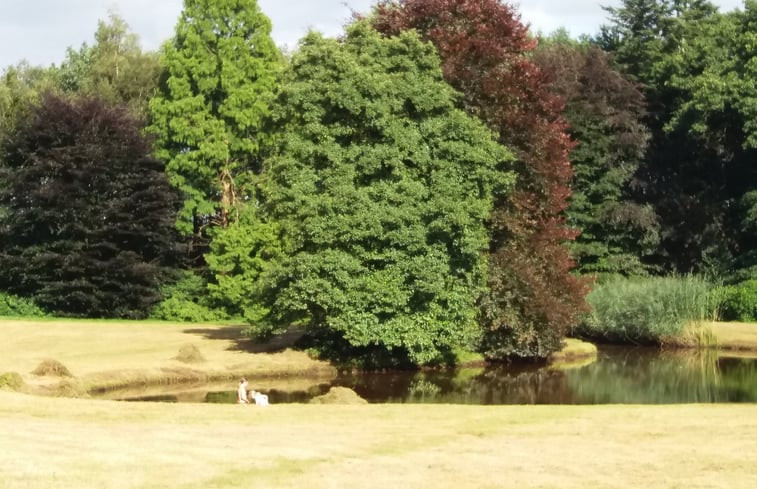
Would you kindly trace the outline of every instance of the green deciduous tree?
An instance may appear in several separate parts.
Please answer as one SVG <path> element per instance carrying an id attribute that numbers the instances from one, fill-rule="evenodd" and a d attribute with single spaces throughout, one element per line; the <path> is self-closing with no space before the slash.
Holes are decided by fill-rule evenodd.
<path id="1" fill-rule="evenodd" d="M 486 354 L 491 357 L 545 357 L 560 347 L 563 338 L 585 308 L 586 283 L 571 273 L 574 263 L 565 244 L 575 238 L 576 232 L 566 225 L 565 211 L 568 205 L 572 172 L 568 157 L 572 144 L 567 133 L 560 98 L 548 92 L 546 80 L 531 58 L 536 42 L 511 5 L 497 0 L 383 0 L 373 16 L 374 26 L 388 35 L 412 28 L 434 44 L 440 54 L 445 79 L 462 94 L 461 102 L 466 111 L 479 117 L 498 135 L 499 141 L 515 153 L 516 187 L 508 197 L 498 200 L 491 218 L 491 234 L 489 270 L 489 294 L 481 304 L 481 321 L 487 330 Z"/>
<path id="2" fill-rule="evenodd" d="M 71 100 L 49 95 L 19 125 L 8 143 L 0 176 L 4 184 L 0 189 L 0 289 L 35 300 L 39 305 L 56 314 L 81 317 L 145 317 L 151 305 L 157 301 L 160 282 L 178 250 L 173 224 L 178 207 L 178 196 L 168 184 L 162 163 L 149 157 L 150 147 L 140 132 L 140 126 L 125 108 L 111 108 L 99 99 L 86 98 Z"/>
<path id="3" fill-rule="evenodd" d="M 455 108 L 456 94 L 444 81 L 434 48 L 409 32 L 384 39 L 364 22 L 351 26 L 342 41 L 330 40 L 313 33 L 307 36 L 294 56 L 274 113 L 280 137 L 278 154 L 266 164 L 268 208 L 280 222 L 290 243 L 290 257 L 269 273 L 272 323 L 282 325 L 304 320 L 312 334 L 336 337 L 341 349 L 357 348 L 390 351 L 417 364 L 439 359 L 456 346 L 468 344 L 478 336 L 476 301 L 485 287 L 487 235 L 485 222 L 491 213 L 493 193 L 502 194 L 513 177 L 501 167 L 510 157 L 483 125 Z"/>
<path id="4" fill-rule="evenodd" d="M 125 103 L 139 116 L 146 116 L 147 105 L 157 86 L 161 68 L 158 52 L 145 52 L 141 49 L 138 36 L 129 32 L 128 24 L 116 14 L 111 13 L 107 22 L 99 20 L 94 43 L 91 47 L 85 43 L 78 51 L 68 47 L 66 58 L 59 69 L 59 86 L 64 92 L 72 94 L 76 93 L 101 98 L 110 103 Z"/>
<path id="5" fill-rule="evenodd" d="M 165 74 L 159 92 L 150 103 L 152 119 L 151 133 L 156 136 L 158 157 L 167 162 L 167 171 L 172 183 L 184 194 L 184 204 L 178 222 L 179 229 L 186 234 L 204 235 L 208 226 L 226 226 L 234 215 L 229 213 L 237 202 L 243 202 L 250 197 L 250 189 L 245 187 L 253 174 L 260 171 L 260 152 L 266 137 L 262 127 L 268 112 L 282 58 L 270 36 L 271 23 L 261 11 L 256 0 L 185 0 L 183 11 L 177 24 L 173 41 L 166 45 L 164 54 Z"/>

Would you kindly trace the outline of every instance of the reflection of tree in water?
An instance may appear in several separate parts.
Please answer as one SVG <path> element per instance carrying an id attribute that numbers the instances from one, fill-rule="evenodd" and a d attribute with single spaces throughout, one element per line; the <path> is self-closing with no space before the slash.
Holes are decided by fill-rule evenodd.
<path id="1" fill-rule="evenodd" d="M 421 372 L 403 372 L 360 374 L 341 377 L 338 381 L 339 385 L 351 388 L 371 402 L 453 403 L 464 404 L 515 404 L 572 402 L 572 396 L 566 382 L 564 373 L 540 368 L 517 369 L 501 367 L 483 369 L 462 369 Z"/>
<path id="2" fill-rule="evenodd" d="M 568 383 L 581 403 L 681 403 L 740 402 L 757 400 L 757 363 L 753 360 L 731 362 L 718 358 L 717 352 L 708 350 L 663 352 L 640 350 L 614 350 L 602 352 L 601 361 L 574 372 L 567 372 Z"/>

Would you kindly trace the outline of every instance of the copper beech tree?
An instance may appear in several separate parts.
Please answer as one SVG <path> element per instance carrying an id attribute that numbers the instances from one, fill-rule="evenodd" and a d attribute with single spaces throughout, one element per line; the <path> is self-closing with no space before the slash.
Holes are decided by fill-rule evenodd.
<path id="1" fill-rule="evenodd" d="M 584 299 L 589 283 L 571 274 L 574 263 L 565 244 L 576 237 L 577 232 L 567 226 L 564 212 L 568 204 L 572 172 L 568 156 L 573 145 L 566 131 L 566 123 L 561 116 L 562 100 L 549 92 L 546 78 L 529 57 L 536 46 L 536 41 L 510 5 L 494 0 L 382 0 L 372 16 L 374 27 L 388 35 L 412 28 L 437 47 L 446 81 L 461 92 L 464 109 L 482 119 L 516 155 L 515 169 L 518 176 L 515 191 L 496 202 L 490 225 L 489 293 L 481 300 L 481 321 L 485 330 L 484 351 L 491 359 L 513 356 L 544 357 L 559 348 L 561 340 L 586 307 Z"/>

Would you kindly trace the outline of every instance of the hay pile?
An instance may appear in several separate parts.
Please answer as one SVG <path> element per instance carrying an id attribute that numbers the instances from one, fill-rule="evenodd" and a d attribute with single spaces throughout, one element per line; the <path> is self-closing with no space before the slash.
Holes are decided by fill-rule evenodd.
<path id="1" fill-rule="evenodd" d="M 38 376 L 70 377 L 73 377 L 69 370 L 60 362 L 54 359 L 47 359 L 42 361 L 32 373 Z"/>
<path id="2" fill-rule="evenodd" d="M 0 376 L 0 390 L 4 389 L 14 391 L 19 391 L 24 388 L 25 384 L 21 375 L 15 372 L 6 372 Z"/>
<path id="3" fill-rule="evenodd" d="M 192 364 L 205 362 L 206 360 L 199 350 L 196 346 L 191 344 L 187 344 L 180 348 L 178 354 L 174 359 L 180 361 L 184 363 Z"/>
<path id="4" fill-rule="evenodd" d="M 367 401 L 359 396 L 356 392 L 348 388 L 342 387 L 332 387 L 327 394 L 309 400 L 311 404 L 367 404 Z"/>

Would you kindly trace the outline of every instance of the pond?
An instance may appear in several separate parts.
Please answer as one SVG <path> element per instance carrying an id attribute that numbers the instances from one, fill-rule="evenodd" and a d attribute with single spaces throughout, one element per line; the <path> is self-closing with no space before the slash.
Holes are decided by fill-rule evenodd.
<path id="1" fill-rule="evenodd" d="M 250 387 L 268 394 L 271 404 L 302 403 L 327 392 L 333 386 L 348 387 L 371 403 L 445 403 L 491 405 L 504 404 L 599 404 L 622 403 L 645 404 L 740 402 L 757 402 L 757 359 L 720 356 L 715 352 L 661 351 L 657 349 L 602 347 L 595 362 L 584 365 L 562 366 L 503 366 L 484 368 L 464 368 L 436 371 L 341 374 L 331 381 L 301 379 L 279 380 L 250 380 Z M 234 403 L 236 399 L 235 382 L 221 384 L 179 386 L 110 392 L 98 397 L 131 401 L 202 402 Z"/>

